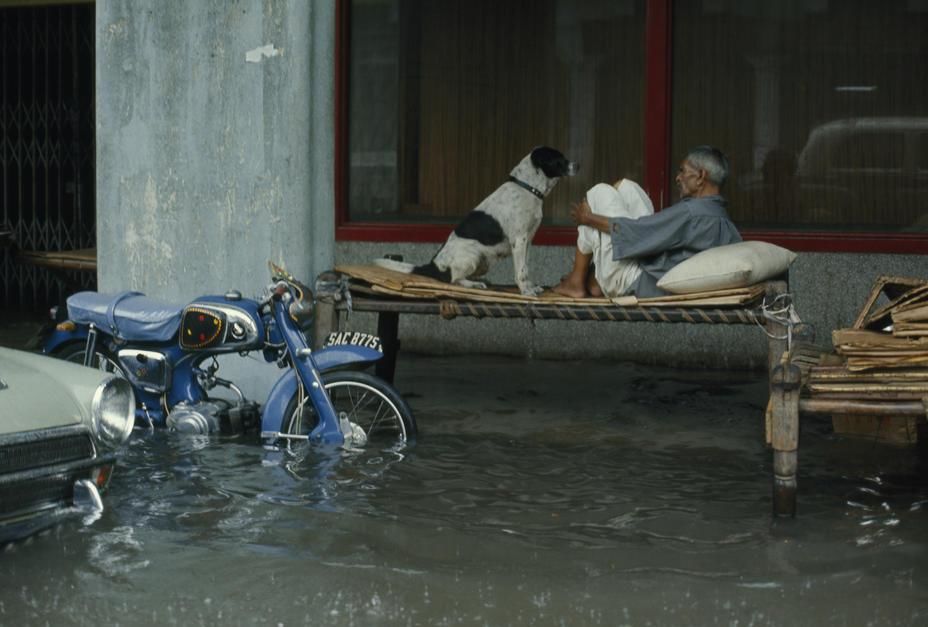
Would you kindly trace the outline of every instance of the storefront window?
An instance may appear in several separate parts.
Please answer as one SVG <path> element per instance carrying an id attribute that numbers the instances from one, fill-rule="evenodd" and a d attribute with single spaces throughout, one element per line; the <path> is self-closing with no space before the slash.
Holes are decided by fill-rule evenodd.
<path id="1" fill-rule="evenodd" d="M 733 174 L 725 190 L 733 217 L 742 228 L 758 228 L 884 232 L 925 231 L 928 212 L 928 180 L 924 154 L 928 132 L 928 81 L 924 80 L 928 23 L 928 3 L 909 1 L 876 2 L 860 0 L 796 0 L 776 2 L 765 0 L 686 0 L 673 3 L 672 156 L 676 158 L 692 145 L 711 142 L 729 153 Z"/>
<path id="2" fill-rule="evenodd" d="M 350 10 L 347 124 L 347 214 L 350 221 L 382 222 L 451 223 L 504 182 L 513 166 L 536 146 L 549 144 L 581 164 L 581 175 L 561 182 L 545 202 L 545 223 L 568 224 L 568 206 L 595 182 L 643 177 L 643 117 L 645 0 L 589 0 L 574 2 L 548 0 L 352 0 Z"/>

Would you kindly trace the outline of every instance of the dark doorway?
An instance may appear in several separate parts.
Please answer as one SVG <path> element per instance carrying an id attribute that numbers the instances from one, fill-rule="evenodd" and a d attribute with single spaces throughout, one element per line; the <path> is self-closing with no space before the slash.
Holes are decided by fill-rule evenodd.
<path id="1" fill-rule="evenodd" d="M 5 312 L 36 313 L 61 302 L 70 291 L 95 288 L 96 271 L 46 267 L 23 251 L 38 253 L 92 249 L 95 245 L 94 55 L 94 4 L 59 6 L 0 7 L 0 233 L 0 283 L 0 304 Z"/>

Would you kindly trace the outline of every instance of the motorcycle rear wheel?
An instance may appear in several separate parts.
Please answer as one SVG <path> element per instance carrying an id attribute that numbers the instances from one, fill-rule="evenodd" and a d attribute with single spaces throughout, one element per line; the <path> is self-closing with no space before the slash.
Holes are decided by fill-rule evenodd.
<path id="1" fill-rule="evenodd" d="M 395 389 L 385 381 L 367 373 L 356 371 L 342 371 L 322 374 L 323 384 L 331 399 L 338 415 L 343 416 L 363 430 L 367 438 L 365 446 L 382 448 L 406 444 L 416 437 L 417 427 L 413 414 L 405 401 Z M 280 433 L 299 436 L 308 436 L 317 425 L 318 419 L 310 398 L 299 390 L 288 403 Z M 301 441 L 285 438 L 288 447 Z"/>
<path id="2" fill-rule="evenodd" d="M 123 378 L 127 378 L 116 357 L 103 350 L 96 348 L 91 363 L 91 367 L 106 372 L 111 372 Z M 51 354 L 51 356 L 73 363 L 83 364 L 85 359 L 86 347 L 85 342 L 72 342 L 63 346 Z"/>

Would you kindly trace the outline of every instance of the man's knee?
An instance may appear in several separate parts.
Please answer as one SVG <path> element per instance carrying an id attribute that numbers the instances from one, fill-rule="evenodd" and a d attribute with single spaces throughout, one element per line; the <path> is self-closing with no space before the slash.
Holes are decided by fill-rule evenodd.
<path id="1" fill-rule="evenodd" d="M 586 198 L 592 212 L 599 215 L 612 216 L 619 211 L 621 204 L 621 200 L 618 191 L 611 185 L 604 183 L 598 183 L 588 190 L 586 194 Z"/>
<path id="2" fill-rule="evenodd" d="M 598 197 L 610 197 L 615 195 L 617 190 L 612 186 L 606 183 L 597 183 L 588 190 L 586 194 L 589 202 L 591 196 Z"/>

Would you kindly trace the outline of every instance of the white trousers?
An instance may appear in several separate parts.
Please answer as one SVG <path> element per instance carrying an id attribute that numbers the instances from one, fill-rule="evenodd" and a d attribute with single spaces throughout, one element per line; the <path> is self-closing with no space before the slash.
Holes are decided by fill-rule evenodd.
<path id="1" fill-rule="evenodd" d="M 642 272 L 637 262 L 633 260 L 614 261 L 611 235 L 587 226 L 578 226 L 577 249 L 584 254 L 592 254 L 592 261 L 595 266 L 595 277 L 606 297 L 613 298 L 628 294 Z M 616 217 L 637 218 L 654 213 L 653 205 L 644 190 L 636 183 L 628 179 L 623 179 L 614 186 L 603 183 L 597 184 L 586 193 L 586 200 L 594 214 L 611 218 Z"/>

